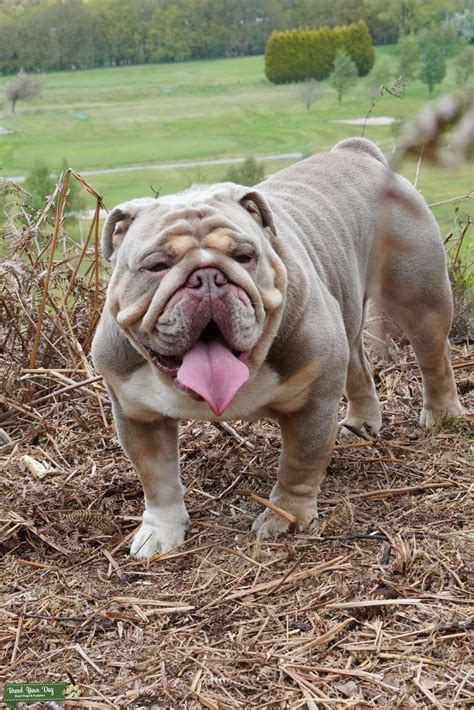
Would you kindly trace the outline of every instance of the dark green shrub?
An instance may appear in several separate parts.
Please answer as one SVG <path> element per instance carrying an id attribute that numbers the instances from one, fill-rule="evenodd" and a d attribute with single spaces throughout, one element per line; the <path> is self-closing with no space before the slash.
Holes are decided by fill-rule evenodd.
<path id="1" fill-rule="evenodd" d="M 332 72 L 337 51 L 344 51 L 356 65 L 359 76 L 367 75 L 374 64 L 375 56 L 369 32 L 365 23 L 361 21 L 355 24 L 337 27 L 332 29 L 326 27 L 318 29 L 297 29 L 273 32 L 268 39 L 265 54 L 265 74 L 270 81 L 277 83 L 300 81 L 311 78 L 319 80 L 326 79 Z"/>
<path id="2" fill-rule="evenodd" d="M 375 54 L 370 35 L 367 26 L 364 21 L 359 21 L 358 23 L 342 28 L 347 35 L 343 45 L 340 49 L 344 49 L 356 65 L 359 76 L 366 76 L 371 70 L 375 60 Z"/>

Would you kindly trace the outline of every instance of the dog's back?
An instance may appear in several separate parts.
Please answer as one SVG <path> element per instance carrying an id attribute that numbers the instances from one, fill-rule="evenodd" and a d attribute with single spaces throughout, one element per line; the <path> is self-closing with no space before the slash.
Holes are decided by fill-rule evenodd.
<path id="1" fill-rule="evenodd" d="M 434 282 L 444 301 L 450 292 L 443 245 L 438 227 L 425 201 L 409 181 L 391 170 L 381 150 L 368 139 L 350 138 L 336 144 L 332 150 L 300 161 L 268 178 L 257 187 L 271 205 L 277 229 L 277 238 L 290 248 L 296 260 L 310 262 L 319 277 L 340 305 L 350 341 L 355 337 L 354 323 L 359 321 L 362 305 L 367 296 L 381 297 L 383 288 L 390 288 L 393 296 L 404 301 L 418 283 Z"/>

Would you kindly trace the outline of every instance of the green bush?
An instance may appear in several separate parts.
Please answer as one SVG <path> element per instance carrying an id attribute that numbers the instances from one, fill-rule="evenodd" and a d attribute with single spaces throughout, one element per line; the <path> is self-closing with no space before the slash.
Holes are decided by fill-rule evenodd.
<path id="1" fill-rule="evenodd" d="M 24 186 L 29 195 L 28 202 L 33 209 L 39 211 L 45 208 L 46 198 L 54 192 L 56 182 L 54 178 L 51 174 L 51 169 L 44 161 L 36 160 L 25 181 Z"/>
<path id="2" fill-rule="evenodd" d="M 325 27 L 318 29 L 299 29 L 272 32 L 268 40 L 265 53 L 265 74 L 270 81 L 277 83 L 300 81 L 311 78 L 319 80 L 326 79 L 332 72 L 337 51 L 344 51 L 355 64 L 359 75 L 363 76 L 369 73 L 374 63 L 375 55 L 368 29 L 364 21 L 354 24 L 330 29 Z"/>
<path id="3" fill-rule="evenodd" d="M 53 194 L 57 182 L 57 178 L 65 172 L 69 167 L 67 162 L 64 158 L 59 172 L 52 172 L 50 166 L 42 160 L 36 160 L 32 168 L 26 178 L 24 185 L 27 195 L 26 201 L 33 210 L 40 211 L 44 208 L 48 197 Z M 65 210 L 67 214 L 84 209 L 85 205 L 80 186 L 75 179 L 70 179 L 68 189 Z"/>
<path id="4" fill-rule="evenodd" d="M 345 51 L 356 65 L 359 76 L 366 76 L 371 70 L 374 64 L 375 58 L 375 52 L 372 45 L 372 41 L 366 23 L 360 20 L 358 23 L 341 28 L 344 34 L 342 46 L 338 48 Z"/>
<path id="5" fill-rule="evenodd" d="M 264 167 L 262 163 L 257 162 L 255 158 L 250 156 L 240 165 L 229 168 L 225 174 L 224 181 L 230 181 L 240 185 L 253 186 L 264 179 Z"/>

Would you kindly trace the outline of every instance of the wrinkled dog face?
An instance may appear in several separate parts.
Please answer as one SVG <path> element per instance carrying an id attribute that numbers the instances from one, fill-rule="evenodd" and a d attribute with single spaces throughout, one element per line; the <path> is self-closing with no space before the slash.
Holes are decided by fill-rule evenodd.
<path id="1" fill-rule="evenodd" d="M 255 369 L 264 359 L 279 322 L 286 289 L 286 270 L 270 244 L 269 233 L 273 225 L 270 210 L 259 195 L 230 182 L 210 188 L 196 187 L 182 194 L 164 198 L 135 200 L 115 208 L 109 216 L 104 228 L 103 245 L 105 256 L 114 262 L 114 270 L 108 291 L 108 301 L 111 312 L 132 343 L 157 369 L 161 376 L 169 378 L 174 385 L 194 398 L 205 399 L 215 414 L 220 415 Z"/>

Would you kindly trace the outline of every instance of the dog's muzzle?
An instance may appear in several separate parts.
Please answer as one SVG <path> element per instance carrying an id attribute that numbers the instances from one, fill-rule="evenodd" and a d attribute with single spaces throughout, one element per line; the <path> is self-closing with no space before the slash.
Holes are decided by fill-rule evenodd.
<path id="1" fill-rule="evenodd" d="M 153 362 L 159 369 L 172 377 L 179 388 L 206 400 L 214 413 L 220 416 L 250 376 L 245 360 L 254 344 L 256 319 L 255 312 L 249 297 L 243 289 L 230 281 L 220 269 L 213 267 L 197 268 L 190 274 L 184 284 L 172 295 L 158 319 L 147 349 Z"/>

